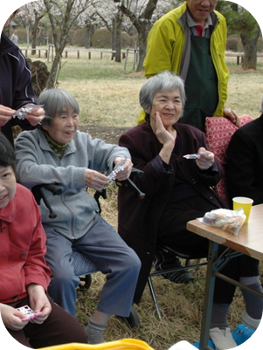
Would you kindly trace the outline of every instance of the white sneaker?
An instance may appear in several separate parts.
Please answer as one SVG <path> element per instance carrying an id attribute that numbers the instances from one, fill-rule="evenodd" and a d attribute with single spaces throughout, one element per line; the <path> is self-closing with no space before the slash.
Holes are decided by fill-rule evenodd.
<path id="1" fill-rule="evenodd" d="M 244 325 L 252 329 L 256 330 L 259 325 L 259 324 L 261 320 L 259 319 L 255 319 L 249 316 L 246 310 L 244 310 L 241 317 L 241 320 Z"/>
<path id="2" fill-rule="evenodd" d="M 237 345 L 233 338 L 230 328 L 228 327 L 222 330 L 217 327 L 210 329 L 209 333 L 210 337 L 214 344 L 216 348 L 216 350 L 224 350 L 231 349 L 235 347 L 237 347 Z"/>

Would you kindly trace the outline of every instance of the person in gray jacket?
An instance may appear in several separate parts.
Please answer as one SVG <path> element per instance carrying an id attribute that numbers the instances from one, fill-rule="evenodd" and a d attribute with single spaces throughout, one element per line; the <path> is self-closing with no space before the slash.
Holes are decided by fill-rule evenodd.
<path id="1" fill-rule="evenodd" d="M 60 183 L 63 189 L 61 195 L 54 195 L 46 189 L 45 194 L 57 216 L 54 220 L 49 218 L 49 211 L 41 200 L 40 206 L 42 217 L 42 221 L 47 237 L 47 249 L 46 260 L 52 271 L 51 283 L 49 289 L 49 293 L 55 301 L 71 314 L 75 316 L 76 292 L 75 288 L 79 285 L 79 278 L 75 276 L 72 255 L 74 249 L 89 257 L 103 274 L 107 274 L 107 279 L 95 312 L 87 327 L 88 342 L 92 344 L 104 342 L 103 335 L 108 320 L 111 314 L 123 317 L 129 316 L 141 263 L 134 251 L 127 245 L 113 228 L 97 213 L 98 205 L 94 198 L 87 193 L 87 188 L 102 190 L 108 181 L 107 173 L 111 172 L 114 166 L 124 160 L 124 167 L 116 176 L 119 181 L 127 179 L 131 173 L 132 165 L 129 152 L 126 148 L 115 145 L 110 145 L 99 139 L 92 139 L 89 134 L 78 131 L 79 123 L 79 106 L 74 97 L 66 91 L 61 89 L 50 89 L 41 93 L 38 100 L 39 104 L 44 106 L 46 116 L 43 120 L 40 127 L 32 131 L 25 131 L 19 134 L 15 145 L 17 161 L 18 182 L 31 189 L 36 185 L 54 183 Z"/>

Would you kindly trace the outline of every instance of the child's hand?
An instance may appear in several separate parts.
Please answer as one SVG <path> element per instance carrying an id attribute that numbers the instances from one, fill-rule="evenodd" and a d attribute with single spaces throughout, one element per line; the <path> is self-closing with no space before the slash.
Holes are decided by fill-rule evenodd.
<path id="1" fill-rule="evenodd" d="M 52 308 L 47 296 L 43 287 L 39 285 L 35 284 L 31 284 L 27 287 L 28 295 L 29 293 L 30 306 L 34 311 L 35 312 L 40 314 L 37 317 L 30 321 L 32 323 L 38 324 L 42 324 L 48 317 L 52 309 Z"/>
<path id="2" fill-rule="evenodd" d="M 8 305 L 2 304 L 0 304 L 1 315 L 5 326 L 7 328 L 14 331 L 18 331 L 22 329 L 27 325 L 29 321 L 28 320 L 24 321 L 21 320 L 24 318 L 24 314 L 16 309 Z"/>

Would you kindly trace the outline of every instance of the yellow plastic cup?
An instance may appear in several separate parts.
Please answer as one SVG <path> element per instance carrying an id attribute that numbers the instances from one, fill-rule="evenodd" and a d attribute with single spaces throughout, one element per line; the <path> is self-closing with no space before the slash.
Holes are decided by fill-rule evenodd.
<path id="1" fill-rule="evenodd" d="M 241 208 L 243 209 L 246 216 L 246 219 L 244 223 L 248 223 L 249 218 L 253 201 L 251 198 L 245 197 L 235 197 L 232 199 L 233 203 L 233 210 L 237 210 Z"/>

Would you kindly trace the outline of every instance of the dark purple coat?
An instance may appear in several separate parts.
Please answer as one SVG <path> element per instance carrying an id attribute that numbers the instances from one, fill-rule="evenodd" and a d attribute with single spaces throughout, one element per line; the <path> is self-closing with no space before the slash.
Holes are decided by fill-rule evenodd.
<path id="1" fill-rule="evenodd" d="M 141 260 L 142 266 L 137 286 L 134 302 L 138 303 L 144 290 L 151 267 L 154 255 L 156 243 L 158 226 L 161 215 L 168 201 L 175 179 L 175 170 L 171 167 L 164 167 L 163 163 L 158 155 L 162 147 L 152 130 L 149 123 L 145 122 L 122 135 L 118 144 L 128 148 L 131 154 L 134 167 L 144 171 L 144 175 L 142 179 L 132 178 L 136 184 L 146 195 L 145 199 L 140 200 L 136 192 L 129 187 L 122 187 L 119 189 L 118 202 L 119 207 L 118 224 L 118 232 L 128 245 L 133 248 Z M 210 187 L 215 186 L 222 176 L 222 168 L 220 163 L 216 158 L 213 168 L 207 171 L 200 171 L 195 162 L 187 160 L 182 157 L 185 154 L 196 153 L 201 146 L 207 148 L 204 133 L 194 127 L 184 124 L 178 123 L 174 125 L 182 141 L 181 153 L 177 157 L 175 164 L 180 170 L 187 182 L 198 191 L 200 195 L 218 207 L 225 207 L 225 205 Z"/>
<path id="2" fill-rule="evenodd" d="M 27 61 L 17 46 L 10 41 L 5 34 L 2 33 L 0 45 L 0 104 L 16 110 L 28 103 L 35 103 L 36 99 L 31 82 L 31 73 Z M 11 127 L 15 125 L 19 125 L 24 129 L 32 129 L 32 127 L 27 120 L 20 120 L 16 118 L 13 118 L 0 129 L 13 144 L 12 128 Z"/>

